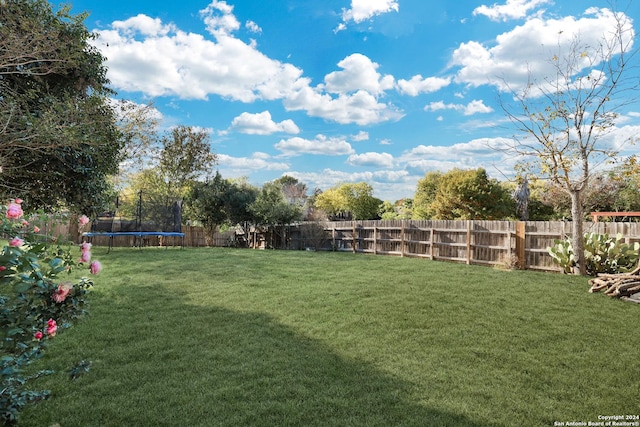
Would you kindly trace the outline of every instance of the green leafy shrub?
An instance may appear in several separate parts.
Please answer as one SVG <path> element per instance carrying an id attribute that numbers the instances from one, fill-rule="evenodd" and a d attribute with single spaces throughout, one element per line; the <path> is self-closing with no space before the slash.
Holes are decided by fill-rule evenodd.
<path id="1" fill-rule="evenodd" d="M 97 274 L 101 268 L 99 261 L 91 261 L 90 244 L 84 243 L 81 247 L 81 257 L 75 261 L 70 247 L 53 246 L 45 242 L 31 243 L 40 240 L 37 235 L 39 229 L 24 219 L 20 198 L 10 201 L 2 213 L 0 233 L 8 239 L 8 244 L 0 249 L 0 421 L 4 426 L 17 423 L 19 411 L 26 405 L 44 399 L 49 395 L 49 391 L 33 391 L 27 383 L 52 371 L 44 370 L 29 375 L 25 374 L 26 366 L 41 356 L 47 344 L 59 333 L 70 326 L 86 313 L 86 295 L 93 282 L 84 276 L 75 282 L 59 280 L 64 274 L 68 278 L 75 267 L 88 265 L 90 273 Z M 81 224 L 88 222 L 84 215 L 80 220 Z"/>
<path id="2" fill-rule="evenodd" d="M 587 233 L 584 236 L 584 252 L 587 274 L 594 276 L 599 273 L 610 273 L 614 274 L 630 270 L 637 265 L 639 258 L 640 243 L 635 243 L 632 245 L 626 244 L 622 239 L 622 235 L 618 233 L 615 237 L 611 237 L 607 234 Z M 565 273 L 570 273 L 576 265 L 577 258 L 574 254 L 571 239 L 567 238 L 563 240 L 554 240 L 554 245 L 548 248 L 548 252 L 553 259 L 555 264 L 561 267 Z"/>

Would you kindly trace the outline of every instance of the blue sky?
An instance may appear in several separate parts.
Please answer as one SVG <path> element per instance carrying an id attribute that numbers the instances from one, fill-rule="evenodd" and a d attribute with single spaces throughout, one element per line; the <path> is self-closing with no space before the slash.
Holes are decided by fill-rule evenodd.
<path id="1" fill-rule="evenodd" d="M 181 124 L 210 130 L 212 148 L 219 156 L 218 170 L 226 178 L 245 176 L 256 186 L 286 174 L 323 190 L 340 183 L 365 181 L 373 186 L 375 196 L 390 201 L 413 196 L 417 182 L 427 171 L 485 167 L 491 176 L 504 180 L 513 176 L 514 158 L 489 146 L 499 146 L 514 133 L 496 100 L 506 96 L 505 83 L 516 89 L 526 83 L 526 69 L 547 71 L 554 47 L 568 42 L 570 33 L 586 38 L 605 32 L 612 24 L 609 1 L 583 0 L 501 0 L 497 2 L 430 0 L 189 0 L 175 1 L 141 0 L 114 1 L 74 0 L 72 13 L 90 12 L 85 25 L 101 35 L 95 44 L 107 58 L 108 76 L 119 97 L 141 103 L 153 102 L 165 128 Z M 640 131 L 640 105 L 628 105 L 610 138 L 624 139 Z M 637 28 L 640 9 L 631 7 L 624 11 Z"/>

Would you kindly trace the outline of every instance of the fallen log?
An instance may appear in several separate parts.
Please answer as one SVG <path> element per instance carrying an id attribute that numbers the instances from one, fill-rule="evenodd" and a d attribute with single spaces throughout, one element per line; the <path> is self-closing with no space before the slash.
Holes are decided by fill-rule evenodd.
<path id="1" fill-rule="evenodd" d="M 624 300 L 633 302 L 640 303 L 640 262 L 638 267 L 631 272 L 616 274 L 601 273 L 594 278 L 589 280 L 590 287 L 589 292 L 593 293 L 603 291 L 605 295 L 612 297 L 616 297 Z"/>
<path id="2" fill-rule="evenodd" d="M 640 293 L 637 293 L 629 297 L 624 296 L 620 298 L 622 300 L 635 303 L 640 304 Z"/>

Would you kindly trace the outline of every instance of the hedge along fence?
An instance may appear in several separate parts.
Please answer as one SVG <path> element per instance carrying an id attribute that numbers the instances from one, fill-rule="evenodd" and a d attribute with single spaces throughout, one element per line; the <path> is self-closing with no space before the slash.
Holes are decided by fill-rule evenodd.
<path id="1" fill-rule="evenodd" d="M 552 222 L 530 221 L 526 222 L 496 221 L 408 220 L 395 221 L 373 221 L 329 222 L 321 223 L 323 234 L 309 230 L 309 226 L 318 228 L 318 224 L 303 223 L 290 228 L 289 248 L 345 251 L 400 256 L 418 257 L 471 264 L 498 265 L 517 265 L 521 268 L 546 271 L 562 271 L 553 261 L 546 248 L 553 245 L 555 239 L 562 239 L 571 235 L 571 223 L 559 221 Z M 622 223 L 584 222 L 584 231 L 611 235 L 622 234 L 626 243 L 640 242 L 640 223 Z"/>

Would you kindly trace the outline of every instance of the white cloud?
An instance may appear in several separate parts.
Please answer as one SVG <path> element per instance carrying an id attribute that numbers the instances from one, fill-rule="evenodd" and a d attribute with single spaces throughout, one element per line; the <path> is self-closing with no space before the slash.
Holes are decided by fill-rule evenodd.
<path id="1" fill-rule="evenodd" d="M 114 21 L 112 24 L 112 28 L 117 31 L 120 31 L 127 35 L 132 36 L 138 33 L 144 36 L 164 36 L 175 31 L 175 27 L 172 24 L 166 25 L 158 18 L 153 19 L 143 14 L 138 14 L 138 15 L 123 21 Z"/>
<path id="2" fill-rule="evenodd" d="M 208 31 L 215 36 L 223 36 L 228 35 L 240 28 L 240 23 L 233 14 L 233 6 L 229 5 L 224 1 L 215 0 L 204 9 L 200 11 L 200 15 L 202 16 Z"/>
<path id="3" fill-rule="evenodd" d="M 256 23 L 254 21 L 248 20 L 247 22 L 246 20 L 245 26 L 250 32 L 257 33 L 261 33 L 262 31 L 261 27 Z"/>
<path id="4" fill-rule="evenodd" d="M 384 168 L 388 168 L 393 167 L 394 160 L 392 154 L 386 153 L 369 152 L 367 153 L 350 155 L 347 161 L 348 164 L 352 166 L 368 166 Z"/>
<path id="5" fill-rule="evenodd" d="M 281 132 L 292 134 L 296 134 L 300 132 L 298 126 L 291 120 L 285 120 L 279 123 L 274 122 L 269 111 L 264 111 L 264 112 L 253 114 L 245 112 L 234 118 L 232 122 L 231 127 L 241 133 L 249 134 L 266 135 Z"/>
<path id="6" fill-rule="evenodd" d="M 360 90 L 353 94 L 341 94 L 336 98 L 307 86 L 301 88 L 284 100 L 284 106 L 289 110 L 305 110 L 308 115 L 328 119 L 343 124 L 354 123 L 360 125 L 366 125 L 393 120 L 399 120 L 404 114 L 396 109 L 393 105 L 380 103 L 376 97 L 364 90 Z"/>
<path id="7" fill-rule="evenodd" d="M 285 156 L 295 156 L 303 154 L 328 155 L 334 156 L 339 155 L 345 155 L 352 154 L 354 151 L 350 144 L 343 138 L 336 137 L 330 138 L 320 134 L 312 140 L 305 139 L 300 137 L 295 137 L 281 141 L 275 144 L 275 148 L 281 151 Z"/>
<path id="8" fill-rule="evenodd" d="M 589 8 L 581 18 L 569 17 L 544 20 L 540 18 L 534 18 L 497 37 L 494 46 L 490 47 L 475 41 L 464 42 L 454 51 L 450 65 L 460 67 L 455 78 L 457 83 L 473 86 L 492 85 L 505 92 L 516 91 L 526 88 L 530 81 L 541 85 L 546 76 L 556 76 L 556 65 L 563 69 L 565 65 L 552 60 L 557 57 L 561 62 L 565 56 L 575 50 L 575 38 L 578 37 L 580 44 L 578 52 L 584 52 L 584 56 L 574 67 L 575 72 L 585 70 L 592 64 L 598 64 L 602 59 L 598 54 L 597 49 L 605 38 L 609 44 L 614 42 L 610 38 L 615 32 L 617 23 L 615 14 L 607 9 Z M 634 33 L 630 19 L 624 23 L 623 43 L 630 48 Z"/>
<path id="9" fill-rule="evenodd" d="M 359 23 L 369 19 L 375 16 L 393 11 L 398 12 L 399 10 L 399 3 L 395 0 L 351 0 L 351 9 L 343 9 L 342 17 L 344 22 L 354 21 L 355 23 Z"/>
<path id="10" fill-rule="evenodd" d="M 373 172 L 373 176 L 375 180 L 379 182 L 394 183 L 402 182 L 405 178 L 409 176 L 409 172 L 405 170 L 387 170 L 383 171 L 377 171 Z"/>
<path id="11" fill-rule="evenodd" d="M 529 11 L 545 4 L 552 3 L 552 0 L 507 0 L 505 4 L 494 4 L 491 6 L 482 5 L 473 10 L 473 15 L 483 15 L 494 21 L 506 21 L 510 19 L 518 19 L 526 17 Z"/>
<path id="12" fill-rule="evenodd" d="M 424 78 L 420 75 L 415 75 L 409 80 L 400 79 L 398 82 L 398 87 L 401 93 L 411 96 L 416 96 L 422 93 L 430 93 L 435 92 L 447 86 L 452 82 L 450 77 L 445 78 L 433 77 Z"/>
<path id="13" fill-rule="evenodd" d="M 374 95 L 378 95 L 394 86 L 394 80 L 393 76 L 389 75 L 382 76 L 377 72 L 378 64 L 371 61 L 367 56 L 357 53 L 348 56 L 342 60 L 337 65 L 344 70 L 332 72 L 326 75 L 324 79 L 325 83 L 324 87 L 328 92 L 342 94 L 355 92 L 359 90 L 363 90 Z"/>
<path id="14" fill-rule="evenodd" d="M 462 104 L 451 104 L 453 103 L 446 104 L 442 101 L 431 102 L 431 103 L 424 107 L 425 111 L 435 111 L 451 109 L 450 110 L 462 111 L 464 115 L 468 116 L 479 113 L 489 113 L 495 110 L 489 106 L 486 106 L 482 100 L 474 100 L 466 105 Z"/>
<path id="15" fill-rule="evenodd" d="M 305 110 L 309 116 L 319 117 L 343 124 L 354 123 L 360 125 L 366 125 L 388 121 L 399 120 L 404 114 L 392 105 L 380 102 L 378 98 L 383 95 L 384 91 L 393 88 L 395 79 L 389 75 L 382 75 L 377 72 L 378 65 L 362 54 L 353 54 L 346 57 L 337 64 L 343 70 L 329 73 L 324 78 L 325 83 L 311 88 L 308 80 L 294 88 L 283 102 L 286 109 L 291 110 Z"/>
<path id="16" fill-rule="evenodd" d="M 637 145 L 640 141 L 640 125 L 626 125 L 624 126 L 614 128 L 610 134 L 606 135 L 601 146 L 610 147 L 619 152 L 620 160 L 628 157 L 632 155 L 637 155 L 638 148 Z"/>
<path id="17" fill-rule="evenodd" d="M 362 54 L 353 54 L 341 60 L 338 64 L 343 70 L 329 73 L 325 76 L 324 83 L 314 88 L 310 86 L 308 80 L 294 88 L 283 102 L 285 107 L 289 110 L 304 110 L 311 116 L 324 118 L 343 124 L 354 123 L 360 125 L 366 125 L 388 121 L 399 120 L 404 114 L 392 105 L 379 102 L 378 97 L 382 95 L 384 91 L 394 87 L 394 78 L 389 75 L 383 76 L 377 72 L 378 65 Z"/>
<path id="18" fill-rule="evenodd" d="M 464 108 L 464 115 L 472 115 L 478 113 L 489 113 L 495 110 L 490 107 L 485 105 L 482 100 L 474 100 L 467 104 Z"/>
<path id="19" fill-rule="evenodd" d="M 603 134 L 599 137 L 598 144 L 603 150 L 608 149 L 620 152 L 624 152 L 627 156 L 631 154 L 637 154 L 637 148 L 633 145 L 638 142 L 640 126 L 634 125 L 624 125 L 622 126 L 616 127 L 609 129 L 607 133 Z"/>
<path id="20" fill-rule="evenodd" d="M 288 171 L 288 175 L 308 184 L 310 188 L 318 188 L 325 190 L 343 183 L 349 183 L 366 182 L 374 187 L 374 196 L 386 200 L 396 200 L 403 197 L 412 197 L 415 192 L 417 180 L 422 176 L 412 175 L 404 170 L 392 170 L 356 172 L 357 173 L 334 170 L 328 168 L 318 172 L 310 172 Z"/>
<path id="21" fill-rule="evenodd" d="M 354 54 L 345 58 L 337 65 L 343 69 L 328 74 L 323 84 L 311 88 L 311 80 L 303 75 L 303 71 L 291 64 L 273 60 L 257 50 L 255 41 L 247 43 L 233 36 L 232 32 L 238 29 L 237 20 L 232 13 L 233 7 L 222 1 L 214 1 L 200 13 L 215 40 L 208 40 L 202 34 L 182 32 L 172 24 L 164 25 L 161 20 L 140 15 L 125 21 L 115 21 L 109 30 L 96 30 L 101 36 L 95 44 L 107 59 L 108 77 L 117 90 L 142 93 L 149 97 L 176 96 L 180 98 L 205 100 L 212 95 L 248 103 L 260 100 L 281 100 L 288 110 L 303 110 L 309 115 L 345 124 L 350 123 L 365 125 L 400 119 L 404 114 L 391 104 L 381 103 L 378 99 L 385 91 L 394 88 L 394 76 L 378 74 L 378 65 L 364 55 Z"/>
<path id="22" fill-rule="evenodd" d="M 274 100 L 282 98 L 293 89 L 305 83 L 301 79 L 302 71 L 292 65 L 270 59 L 250 45 L 227 35 L 218 35 L 216 42 L 205 39 L 202 35 L 175 30 L 172 26 L 153 25 L 145 27 L 145 33 L 140 33 L 140 21 L 147 21 L 137 18 L 113 24 L 111 30 L 99 31 L 98 47 L 107 58 L 108 76 L 113 86 L 123 91 L 140 92 L 152 97 L 165 96 L 177 96 L 184 99 L 206 99 L 211 94 L 245 102 L 251 102 L 258 99 Z M 150 34 L 152 27 L 156 32 Z"/>
<path id="23" fill-rule="evenodd" d="M 364 141 L 369 140 L 369 133 L 365 131 L 359 131 L 358 134 L 352 135 L 351 138 L 354 141 Z"/>
<path id="24" fill-rule="evenodd" d="M 425 111 L 436 111 L 448 109 L 459 110 L 464 107 L 463 106 L 459 104 L 446 104 L 442 101 L 434 101 L 424 107 Z"/>
<path id="25" fill-rule="evenodd" d="M 265 153 L 256 152 L 250 157 L 234 157 L 224 154 L 218 154 L 218 165 L 222 168 L 228 168 L 242 171 L 251 170 L 287 170 L 291 167 L 287 163 L 271 161 L 271 156 Z"/>
<path id="26" fill-rule="evenodd" d="M 505 150 L 514 142 L 510 139 L 504 138 L 479 138 L 467 142 L 454 144 L 449 146 L 420 145 L 404 152 L 396 159 L 398 163 L 411 170 L 422 173 L 436 170 L 445 172 L 454 168 L 469 169 L 483 167 L 489 172 L 494 172 L 499 168 L 504 171 L 512 171 L 516 158 Z"/>

